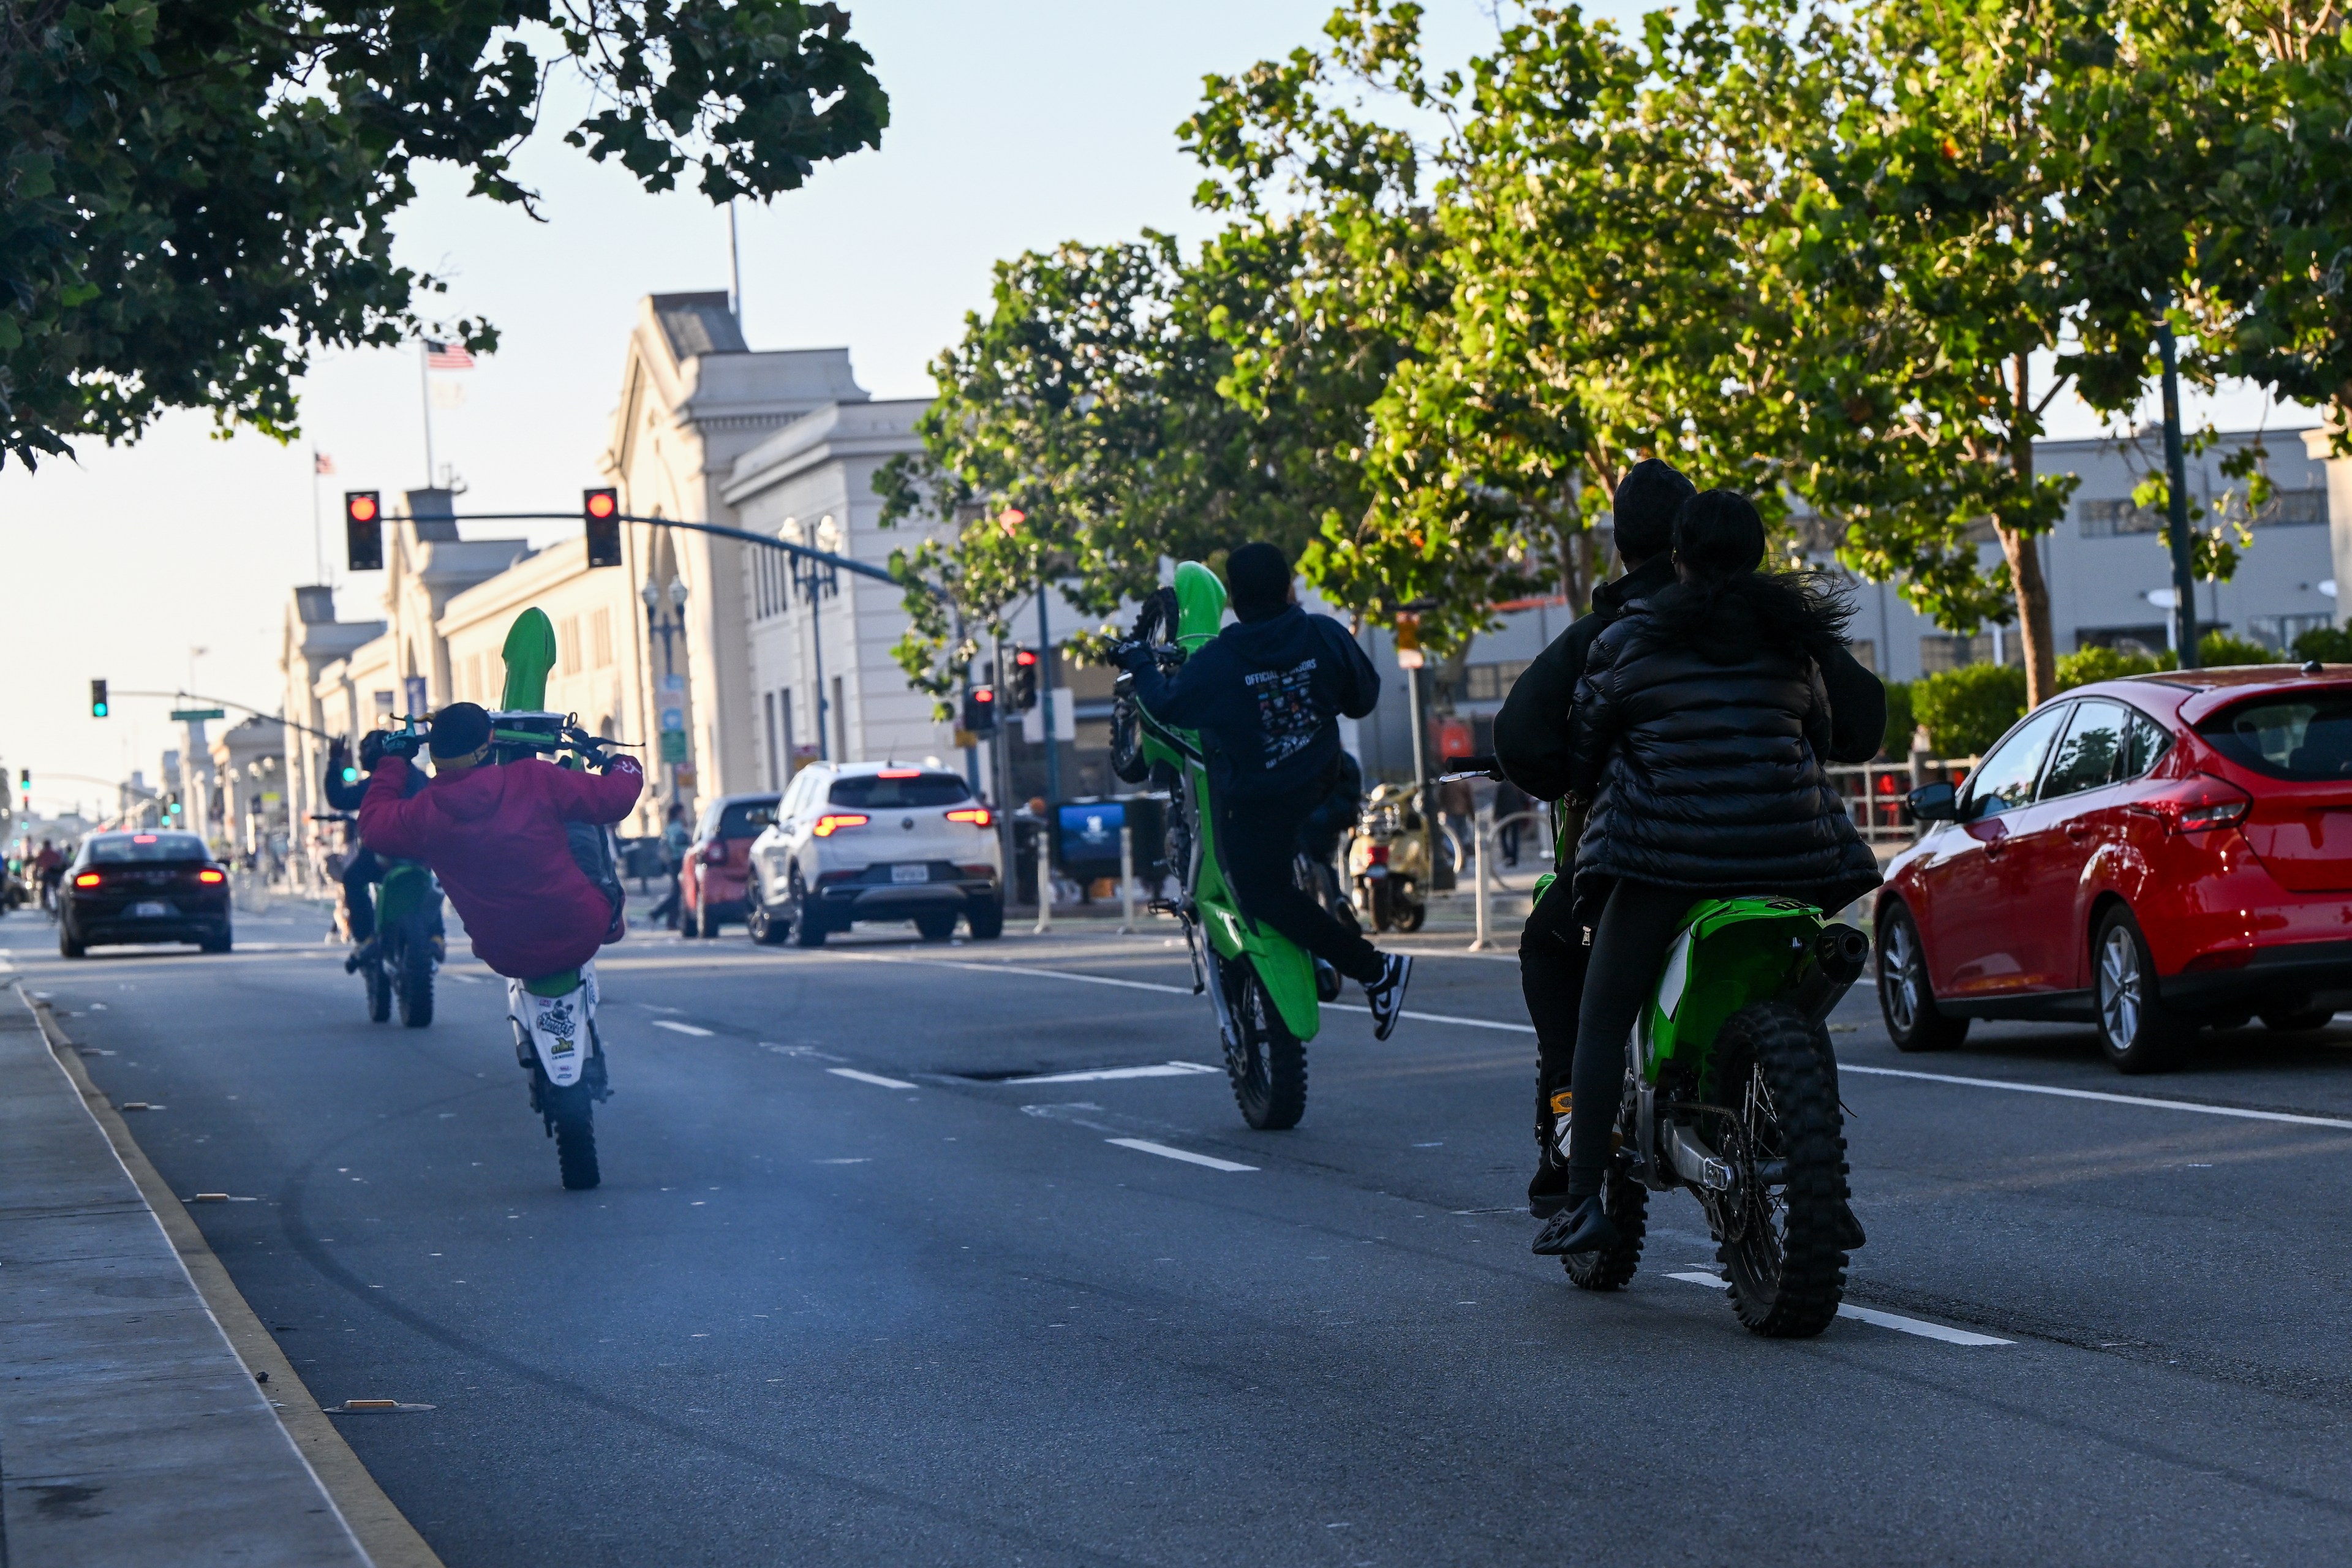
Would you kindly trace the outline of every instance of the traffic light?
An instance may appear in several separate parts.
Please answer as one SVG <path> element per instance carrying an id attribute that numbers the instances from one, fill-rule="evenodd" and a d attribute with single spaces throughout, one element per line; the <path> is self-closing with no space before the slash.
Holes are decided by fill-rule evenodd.
<path id="1" fill-rule="evenodd" d="M 620 518 L 616 489 L 612 488 L 585 489 L 583 506 L 588 567 L 619 567 L 623 563 Z"/>
<path id="2" fill-rule="evenodd" d="M 348 569 L 353 572 L 382 570 L 383 563 L 382 542 L 380 494 L 374 491 L 345 492 L 344 513 L 346 525 Z"/>
<path id="3" fill-rule="evenodd" d="M 1017 647 L 1013 653 L 1006 708 L 1007 711 L 1026 712 L 1036 705 L 1040 658 L 1036 650 Z"/>
<path id="4" fill-rule="evenodd" d="M 996 693 L 992 686 L 974 686 L 965 693 L 962 705 L 961 728 L 973 735 L 993 734 L 997 724 L 997 709 Z"/>
<path id="5" fill-rule="evenodd" d="M 107 679 L 100 679 L 90 681 L 90 710 L 92 717 L 102 719 L 110 716 Z"/>
<path id="6" fill-rule="evenodd" d="M 19 768 L 18 787 L 28 806 L 32 787 L 32 777 L 29 768 Z"/>

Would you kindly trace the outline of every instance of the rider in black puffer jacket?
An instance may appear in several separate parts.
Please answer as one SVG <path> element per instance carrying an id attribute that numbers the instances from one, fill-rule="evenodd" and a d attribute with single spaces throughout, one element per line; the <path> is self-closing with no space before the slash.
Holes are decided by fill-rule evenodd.
<path id="1" fill-rule="evenodd" d="M 1877 865 L 1821 768 L 1853 725 L 1834 722 L 1821 666 L 1846 656 L 1842 635 L 1852 608 L 1818 577 L 1758 573 L 1766 544 L 1761 518 L 1743 495 L 1711 489 L 1683 502 L 1673 525 L 1677 583 L 1633 606 L 1593 642 L 1571 716 L 1570 795 L 1591 802 L 1576 858 L 1576 898 L 1592 933 L 1573 1066 L 1567 1206 L 1537 1239 L 1537 1252 L 1578 1254 L 1611 1245 L 1617 1234 L 1600 1200 L 1623 1074 L 1625 1043 L 1682 917 L 1696 900 L 1741 894 L 1785 895 L 1834 910 L 1880 883 Z"/>

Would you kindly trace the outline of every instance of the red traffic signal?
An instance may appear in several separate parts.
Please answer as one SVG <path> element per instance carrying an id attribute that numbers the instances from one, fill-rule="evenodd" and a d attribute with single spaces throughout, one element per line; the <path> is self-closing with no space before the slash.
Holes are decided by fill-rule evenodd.
<path id="1" fill-rule="evenodd" d="M 622 565 L 623 560 L 617 491 L 614 488 L 596 488 L 584 489 L 583 510 L 588 567 L 594 568 Z"/>
<path id="2" fill-rule="evenodd" d="M 974 735 L 993 733 L 997 724 L 996 694 L 992 686 L 973 686 L 964 696 L 961 728 Z"/>
<path id="3" fill-rule="evenodd" d="M 348 568 L 353 572 L 382 570 L 383 563 L 382 544 L 380 493 L 373 491 L 346 492 L 344 501 Z"/>
<path id="4" fill-rule="evenodd" d="M 1021 647 L 1012 654 L 1006 705 L 1007 710 L 1025 712 L 1036 705 L 1040 656 L 1035 650 Z"/>

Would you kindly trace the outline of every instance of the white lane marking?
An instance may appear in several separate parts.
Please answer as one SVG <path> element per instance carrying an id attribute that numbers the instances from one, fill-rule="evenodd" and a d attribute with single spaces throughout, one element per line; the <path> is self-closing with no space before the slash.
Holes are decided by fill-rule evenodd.
<path id="1" fill-rule="evenodd" d="M 653 1026 L 691 1037 L 711 1037 L 714 1032 L 709 1029 L 674 1020 L 658 1018 L 651 1021 Z"/>
<path id="2" fill-rule="evenodd" d="M 1839 1071 L 2105 1102 L 2286 1124 L 2352 1130 L 2352 1120 L 2243 1109 L 2206 1103 L 2081 1089 L 2021 1082 L 1861 1066 L 1840 1063 Z"/>
<path id="3" fill-rule="evenodd" d="M 833 1075 L 882 1088 L 910 1090 L 919 1088 L 916 1084 L 844 1067 L 835 1067 L 825 1069 Z"/>
<path id="4" fill-rule="evenodd" d="M 1982 1347 L 2012 1345 L 2013 1342 L 1908 1317 L 1842 1303 L 1837 1315 L 1890 1330 L 1960 1346 Z M 1725 1279 L 1703 1271 L 1669 1273 L 1665 1278 L 1725 1289 L 1728 1288 Z"/>
<path id="5" fill-rule="evenodd" d="M 1068 1082 L 1102 1081 L 1222 1073 L 1224 1069 L 1208 1065 L 1171 1060 L 1162 1065 L 1077 1071 L 1026 1077 L 998 1080 L 1003 1084 L 1022 1086 Z"/>
<path id="6" fill-rule="evenodd" d="M 1257 1167 L 1189 1152 L 1149 1141 L 1130 1138 L 1111 1138 L 1105 1141 L 1109 1143 L 1132 1150 L 1223 1172 L 1255 1172 Z"/>
<path id="7" fill-rule="evenodd" d="M 986 973 L 1021 974 L 1187 996 L 1196 994 L 1191 988 L 1016 964 L 913 959 L 840 951 L 835 956 L 890 963 L 917 964 Z M 1534 1035 L 1535 1031 L 1530 1025 L 1434 1014 L 1406 1010 L 1401 1016 L 1414 1020 Z M 1338 1004 L 1322 1004 L 1326 1009 L 1370 1016 L 1369 1007 Z"/>

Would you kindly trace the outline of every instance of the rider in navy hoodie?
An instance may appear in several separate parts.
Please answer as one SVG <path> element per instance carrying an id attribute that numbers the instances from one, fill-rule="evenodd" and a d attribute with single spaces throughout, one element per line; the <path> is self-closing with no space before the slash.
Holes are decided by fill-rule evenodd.
<path id="1" fill-rule="evenodd" d="M 1353 637 L 1334 618 L 1306 613 L 1297 604 L 1289 562 L 1274 545 L 1254 542 L 1232 552 L 1226 565 L 1230 603 L 1239 620 L 1192 655 L 1171 679 L 1139 644 L 1122 648 L 1119 661 L 1133 675 L 1135 696 L 1154 718 L 1170 726 L 1200 731 L 1207 742 L 1211 792 L 1219 810 L 1215 829 L 1227 878 L 1244 911 L 1364 985 L 1379 1038 L 1388 1038 L 1399 1016 L 1412 963 L 1408 955 L 1379 953 L 1355 927 L 1335 919 L 1297 886 L 1293 872 L 1297 831 L 1329 794 L 1341 766 L 1337 716 L 1362 718 L 1378 701 L 1381 678 Z"/>

